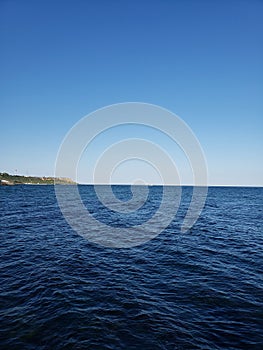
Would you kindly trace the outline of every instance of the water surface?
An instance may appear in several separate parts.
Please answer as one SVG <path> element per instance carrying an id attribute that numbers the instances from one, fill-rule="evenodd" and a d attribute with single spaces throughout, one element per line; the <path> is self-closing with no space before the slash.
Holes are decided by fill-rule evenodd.
<path id="1" fill-rule="evenodd" d="M 1 256 L 0 261 L 0 349 L 216 349 L 263 349 L 263 330 L 263 235 L 262 188 L 209 188 L 207 203 L 198 221 L 188 233 L 180 234 L 180 226 L 191 197 L 192 189 L 188 187 L 183 188 L 183 197 L 177 216 L 167 229 L 156 238 L 141 246 L 128 249 L 111 249 L 96 245 L 82 238 L 69 227 L 58 208 L 53 186 L 20 186 L 0 187 Z M 150 187 L 149 202 L 133 217 L 110 212 L 98 202 L 92 186 L 79 186 L 84 202 L 97 218 L 113 226 L 130 226 L 148 219 L 157 208 L 162 188 Z M 130 186 L 117 186 L 113 190 L 122 201 L 131 197 Z"/>

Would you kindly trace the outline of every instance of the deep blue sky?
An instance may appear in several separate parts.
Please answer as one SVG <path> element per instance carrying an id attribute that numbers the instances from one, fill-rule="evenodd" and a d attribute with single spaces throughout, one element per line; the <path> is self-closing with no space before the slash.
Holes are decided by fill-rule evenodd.
<path id="1" fill-rule="evenodd" d="M 207 158 L 210 184 L 227 185 L 263 185 L 263 64 L 263 2 L 258 0 L 178 1 L 96 1 L 0 0 L 0 7 L 0 95 L 1 101 L 0 114 L 1 118 L 0 141 L 1 152 L 0 171 L 14 172 L 37 175 L 52 175 L 58 148 L 65 134 L 80 118 L 98 108 L 118 102 L 139 101 L 160 105 L 176 113 L 187 122 L 201 142 Z"/>

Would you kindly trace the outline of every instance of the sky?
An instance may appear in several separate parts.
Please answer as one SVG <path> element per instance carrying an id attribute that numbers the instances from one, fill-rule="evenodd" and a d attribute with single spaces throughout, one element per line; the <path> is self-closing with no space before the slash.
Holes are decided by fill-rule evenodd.
<path id="1" fill-rule="evenodd" d="M 209 185 L 250 186 L 263 186 L 263 64 L 263 2 L 259 0 L 182 0 L 136 1 L 32 0 L 0 0 L 0 116 L 1 120 L 0 137 L 0 172 L 28 175 L 47 176 L 53 175 L 57 153 L 61 143 L 67 133 L 81 118 L 98 109 L 112 104 L 128 102 L 143 102 L 157 105 L 172 111 L 187 123 L 201 144 L 207 161 Z M 112 143 L 135 135 L 159 143 L 171 156 L 181 169 L 181 180 L 183 184 L 191 184 L 190 168 L 182 158 L 177 146 L 154 131 L 141 126 L 125 127 L 106 132 L 84 152 L 79 164 L 78 178 L 81 183 L 91 182 L 90 172 L 101 151 Z M 150 174 L 149 165 L 138 160 L 130 160 L 121 165 L 115 172 L 114 182 L 128 182 L 149 173 L 149 181 L 157 182 L 156 173 Z"/>

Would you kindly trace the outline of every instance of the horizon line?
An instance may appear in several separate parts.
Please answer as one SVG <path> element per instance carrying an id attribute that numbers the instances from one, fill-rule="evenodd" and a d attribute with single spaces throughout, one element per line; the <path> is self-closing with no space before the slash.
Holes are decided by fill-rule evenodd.
<path id="1" fill-rule="evenodd" d="M 229 185 L 224 184 L 218 185 L 220 184 L 209 184 L 205 185 L 191 184 L 157 184 L 153 183 L 149 184 L 142 184 L 122 183 L 82 183 L 76 182 L 75 181 L 76 185 L 81 185 L 96 186 L 94 185 L 103 186 L 151 186 L 149 187 L 156 186 L 167 186 L 182 187 L 252 187 L 263 188 L 263 185 L 235 185 L 227 184 Z"/>

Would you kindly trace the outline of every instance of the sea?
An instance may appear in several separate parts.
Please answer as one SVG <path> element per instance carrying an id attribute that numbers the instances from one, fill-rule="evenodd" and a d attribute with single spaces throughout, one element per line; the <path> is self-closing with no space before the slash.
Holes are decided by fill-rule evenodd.
<path id="1" fill-rule="evenodd" d="M 186 232 L 182 232 L 181 226 L 193 193 L 193 187 L 183 187 L 179 209 L 173 220 L 159 235 L 140 245 L 128 248 L 106 247 L 90 241 L 73 230 L 60 211 L 53 186 L 18 185 L 14 186 L 0 186 L 0 227 L 1 233 L 0 256 L 0 349 L 22 350 L 59 349 L 124 350 L 225 349 L 263 349 L 263 188 L 225 187 L 209 187 L 205 206 L 196 223 Z M 131 227 L 148 219 L 160 203 L 162 192 L 162 186 L 149 186 L 149 204 L 130 219 L 128 214 L 111 212 L 100 203 L 92 186 L 79 186 L 81 197 L 89 210 L 93 209 L 93 215 L 111 227 L 112 233 L 119 227 Z M 132 196 L 130 186 L 113 186 L 115 195 L 124 202 Z"/>

